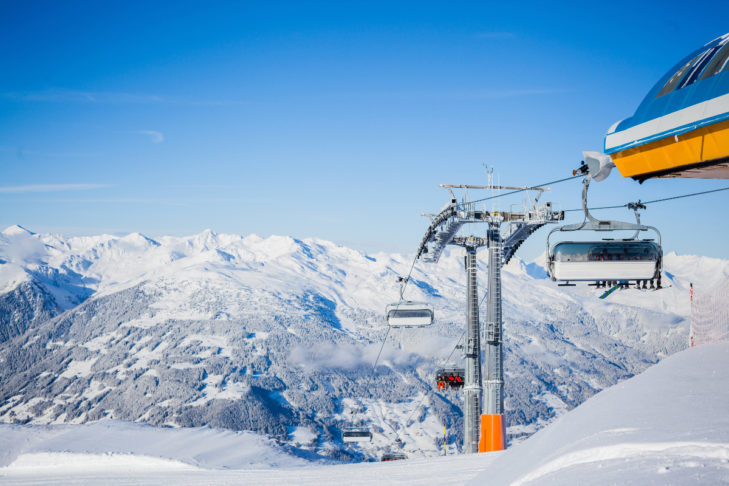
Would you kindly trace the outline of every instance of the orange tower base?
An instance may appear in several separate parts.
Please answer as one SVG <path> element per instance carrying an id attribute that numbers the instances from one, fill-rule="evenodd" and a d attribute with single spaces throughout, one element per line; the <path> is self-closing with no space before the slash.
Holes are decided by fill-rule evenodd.
<path id="1" fill-rule="evenodd" d="M 479 448 L 479 452 L 488 452 L 504 450 L 506 446 L 505 435 L 505 423 L 501 414 L 482 414 L 481 419 Z"/>

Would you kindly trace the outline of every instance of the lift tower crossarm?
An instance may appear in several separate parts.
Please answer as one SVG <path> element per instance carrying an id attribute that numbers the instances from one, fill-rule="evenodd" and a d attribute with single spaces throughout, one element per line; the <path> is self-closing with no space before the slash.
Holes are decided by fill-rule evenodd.
<path id="1" fill-rule="evenodd" d="M 537 186 L 532 187 L 526 186 L 512 186 L 490 185 L 475 185 L 453 184 L 440 184 L 439 187 L 450 189 L 452 188 L 469 189 L 510 190 L 536 190 L 542 192 L 551 190 L 550 188 Z"/>

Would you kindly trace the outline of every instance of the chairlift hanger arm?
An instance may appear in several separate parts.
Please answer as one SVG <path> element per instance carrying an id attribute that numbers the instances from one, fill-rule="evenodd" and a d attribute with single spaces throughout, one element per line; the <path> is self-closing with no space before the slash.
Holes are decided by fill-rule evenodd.
<path id="1" fill-rule="evenodd" d="M 630 239 L 635 240 L 641 231 L 652 231 L 656 233 L 658 246 L 661 246 L 661 233 L 656 227 L 637 223 L 632 223 L 617 221 L 602 221 L 597 220 L 593 221 L 589 221 L 557 227 L 550 230 L 547 236 L 546 243 L 546 255 L 549 260 L 551 251 L 550 238 L 554 232 L 586 231 L 596 231 L 600 232 L 609 231 L 635 231 L 635 233 Z"/>
<path id="2" fill-rule="evenodd" d="M 548 237 L 555 231 L 573 231 L 582 230 L 605 231 L 628 230 L 636 230 L 636 238 L 639 231 L 653 230 L 658 234 L 658 238 L 660 243 L 660 234 L 656 228 L 649 226 L 641 225 L 638 210 L 646 207 L 640 200 L 634 203 L 629 203 L 624 206 L 633 209 L 636 217 L 636 223 L 629 223 L 625 222 L 608 220 L 602 221 L 592 216 L 589 211 L 587 199 L 588 191 L 592 176 L 588 173 L 583 181 L 582 204 L 586 220 L 582 223 L 562 226 L 554 229 L 549 233 Z"/>

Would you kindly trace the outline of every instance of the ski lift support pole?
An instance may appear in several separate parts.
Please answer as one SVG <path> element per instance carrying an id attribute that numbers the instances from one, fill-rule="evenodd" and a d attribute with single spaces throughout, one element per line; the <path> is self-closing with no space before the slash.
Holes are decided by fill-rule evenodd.
<path id="1" fill-rule="evenodd" d="M 540 195 L 549 188 L 539 187 L 525 188 L 498 186 L 440 185 L 449 191 L 451 201 L 436 215 L 430 215 L 431 223 L 416 253 L 416 258 L 437 263 L 446 245 L 459 245 L 466 250 L 465 265 L 467 285 L 466 368 L 464 415 L 464 436 L 463 453 L 470 453 L 502 450 L 506 447 L 503 399 L 503 380 L 501 266 L 508 262 L 522 243 L 539 228 L 548 223 L 564 220 L 564 211 L 553 211 L 550 202 L 538 204 L 539 196 L 528 204 L 524 203 L 522 211 L 489 211 L 477 209 L 474 203 L 464 202 L 459 205 L 451 189 L 494 189 L 535 190 Z M 488 246 L 489 264 L 485 367 L 485 383 L 482 379 L 481 340 L 477 283 L 477 249 Z M 456 236 L 463 225 L 472 223 L 488 223 L 487 238 Z M 507 224 L 505 232 L 501 230 L 503 223 Z"/>

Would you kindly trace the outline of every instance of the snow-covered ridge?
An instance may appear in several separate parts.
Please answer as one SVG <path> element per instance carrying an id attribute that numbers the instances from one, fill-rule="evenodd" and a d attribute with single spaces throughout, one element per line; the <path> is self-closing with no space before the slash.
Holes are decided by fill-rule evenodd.
<path id="1" fill-rule="evenodd" d="M 256 235 L 245 236 L 216 233 L 209 230 L 187 237 L 161 237 L 157 241 L 136 232 L 123 236 L 102 235 L 64 238 L 58 235 L 32 233 L 19 226 L 11 226 L 2 232 L 0 239 L 0 279 L 3 291 L 8 291 L 35 274 L 54 271 L 67 281 L 52 280 L 51 285 L 63 295 L 58 303 L 65 309 L 75 306 L 80 300 L 74 298 L 72 287 L 81 287 L 100 294 L 118 291 L 150 279 L 198 277 L 205 273 L 210 279 L 227 271 L 235 272 L 221 277 L 237 279 L 251 284 L 260 283 L 260 274 L 268 275 L 267 286 L 276 285 L 283 290 L 291 289 L 291 285 L 303 286 L 306 282 L 293 282 L 297 277 L 316 278 L 334 287 L 342 283 L 348 274 L 343 267 L 351 271 L 394 275 L 388 265 L 405 266 L 404 258 L 397 255 L 387 257 L 385 262 L 378 264 L 377 259 L 327 241 L 310 238 L 301 240 L 283 236 L 260 237 Z M 365 300 L 357 305 L 372 303 Z"/>
<path id="2" fill-rule="evenodd" d="M 79 288 L 86 289 L 86 294 L 114 292 L 151 279 L 198 277 L 232 279 L 241 284 L 265 284 L 268 288 L 277 287 L 283 291 L 312 284 L 329 287 L 328 297 L 354 308 L 381 312 L 385 304 L 398 295 L 393 277 L 407 272 L 412 256 L 380 253 L 368 255 L 327 241 L 311 238 L 301 240 L 284 236 L 270 236 L 219 234 L 209 230 L 187 237 L 164 236 L 155 240 L 139 233 L 122 236 L 105 235 L 73 237 L 35 233 L 15 224 L 0 233 L 0 291 L 6 292 L 29 278 L 28 274 L 53 274 L 49 287 L 68 294 L 58 302 L 64 310 L 79 303 Z M 459 250 L 454 250 L 438 264 L 417 264 L 408 297 L 422 299 L 436 298 L 449 290 L 458 291 L 463 279 Z M 729 275 L 728 261 L 713 258 L 669 253 L 664 258 L 669 284 L 685 290 L 686 280 L 710 286 Z M 528 264 L 516 258 L 505 269 L 506 275 L 522 280 L 537 280 L 544 277 L 541 258 Z M 658 303 L 664 310 L 669 306 L 675 311 L 675 299 L 661 299 L 640 299 Z M 632 302 L 636 300 L 617 297 L 618 301 Z M 685 304 L 679 308 L 685 316 Z"/>

